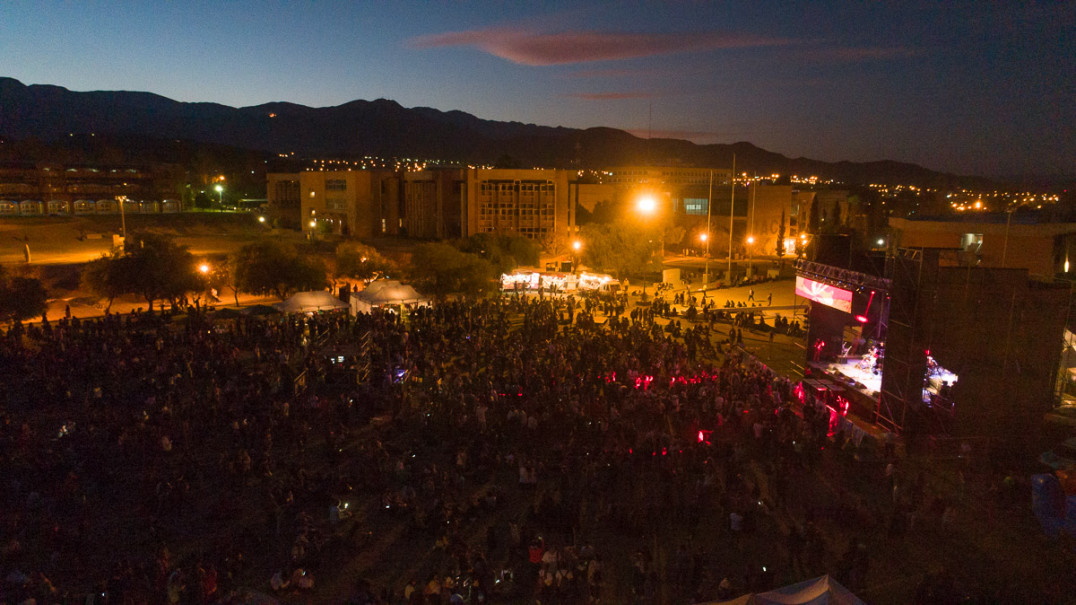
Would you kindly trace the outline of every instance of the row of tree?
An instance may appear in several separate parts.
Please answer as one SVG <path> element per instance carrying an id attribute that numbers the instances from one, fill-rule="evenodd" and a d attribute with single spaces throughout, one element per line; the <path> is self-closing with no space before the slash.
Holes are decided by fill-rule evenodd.
<path id="1" fill-rule="evenodd" d="M 119 296 L 134 295 L 144 299 L 151 311 L 157 304 L 181 305 L 213 291 L 220 296 L 228 289 L 237 304 L 240 294 L 275 296 L 283 300 L 296 291 L 322 289 L 347 278 L 366 280 L 380 276 L 405 277 L 430 296 L 441 297 L 454 293 L 479 295 L 496 289 L 498 276 L 522 265 L 537 266 L 540 249 L 533 240 L 487 233 L 456 241 L 421 243 L 412 250 L 409 261 L 395 262 L 371 247 L 358 242 L 343 242 L 328 251 L 306 243 L 300 247 L 268 238 L 246 244 L 222 261 L 200 264 L 187 247 L 166 236 L 149 233 L 131 234 L 124 247 L 86 264 L 81 271 L 82 288 L 112 304 Z M 585 227 L 581 236 L 588 241 L 582 258 L 588 265 L 623 276 L 660 270 L 660 260 L 654 254 L 665 233 L 626 221 L 613 224 L 594 223 Z M 43 315 L 47 306 L 47 291 L 36 278 L 9 276 L 0 271 L 0 321 L 22 320 Z"/>
<path id="2" fill-rule="evenodd" d="M 538 246 L 528 239 L 485 234 L 449 243 L 424 243 L 415 248 L 409 264 L 393 262 L 372 247 L 356 242 L 342 242 L 331 251 L 320 250 L 309 244 L 299 247 L 274 239 L 263 239 L 244 245 L 222 262 L 200 265 L 187 248 L 164 236 L 152 234 L 137 234 L 130 237 L 124 250 L 117 250 L 87 264 L 82 273 L 82 284 L 88 290 L 111 303 L 121 295 L 136 295 L 145 300 L 152 311 L 155 302 L 181 304 L 210 290 L 230 290 L 236 304 L 241 293 L 279 297 L 281 301 L 297 291 L 322 289 L 345 278 L 367 280 L 375 277 L 405 274 L 423 291 L 434 296 L 444 296 L 451 293 L 480 294 L 494 287 L 499 273 L 510 271 L 520 264 L 538 264 Z"/>

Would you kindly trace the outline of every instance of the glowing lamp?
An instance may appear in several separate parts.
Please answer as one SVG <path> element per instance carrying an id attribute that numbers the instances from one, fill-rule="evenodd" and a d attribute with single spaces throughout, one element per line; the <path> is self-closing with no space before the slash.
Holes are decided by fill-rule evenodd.
<path id="1" fill-rule="evenodd" d="M 657 201 L 653 195 L 646 194 L 639 197 L 636 202 L 636 210 L 642 214 L 646 214 L 647 215 L 656 213 L 657 207 Z"/>

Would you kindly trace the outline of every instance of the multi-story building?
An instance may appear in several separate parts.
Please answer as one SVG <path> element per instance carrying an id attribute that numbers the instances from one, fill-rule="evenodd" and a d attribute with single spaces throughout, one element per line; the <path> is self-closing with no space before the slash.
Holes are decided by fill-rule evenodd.
<path id="1" fill-rule="evenodd" d="M 1039 223 L 1037 214 L 999 213 L 955 216 L 942 219 L 917 219 L 889 218 L 889 225 L 892 235 L 892 246 L 912 248 L 939 248 L 959 251 L 958 255 L 964 265 L 998 268 L 1020 268 L 1028 270 L 1031 275 L 1048 278 L 1063 276 L 1070 279 L 1076 268 L 1076 223 Z"/>
<path id="2" fill-rule="evenodd" d="M 286 215 L 292 212 L 304 231 L 323 230 L 361 237 L 376 235 L 400 235 L 419 238 L 441 238 L 464 237 L 480 233 L 513 234 L 541 241 L 545 246 L 555 245 L 556 237 L 566 237 L 575 221 L 574 207 L 569 196 L 568 172 L 560 170 L 472 169 L 430 169 L 398 172 L 387 170 L 314 171 L 269 174 L 267 192 L 271 210 Z"/>
<path id="3" fill-rule="evenodd" d="M 311 171 L 269 174 L 267 191 L 270 207 L 277 216 L 293 216 L 303 230 L 324 230 L 363 237 L 373 235 L 399 235 L 418 238 L 466 237 L 480 233 L 514 234 L 539 241 L 550 251 L 562 249 L 578 229 L 577 208 L 592 213 L 604 205 L 629 208 L 634 198 L 644 192 L 655 196 L 675 224 L 685 228 L 684 247 L 700 247 L 698 236 L 709 227 L 712 252 L 732 249 L 737 256 L 750 253 L 769 256 L 775 253 L 782 224 L 786 242 L 806 231 L 807 215 L 815 194 L 783 186 L 750 185 L 737 187 L 734 205 L 729 169 L 665 167 L 625 167 L 606 170 L 599 183 L 583 182 L 574 171 L 551 169 L 526 169 L 436 168 L 411 171 L 368 169 L 340 171 Z"/>
<path id="4" fill-rule="evenodd" d="M 426 169 L 420 171 L 402 173 L 402 197 L 400 233 L 414 238 L 435 239 L 456 238 L 461 236 L 465 184 L 463 172 L 458 169 Z"/>
<path id="5" fill-rule="evenodd" d="M 301 222 L 300 173 L 267 173 L 267 198 L 270 217 L 277 223 L 284 227 L 298 228 Z"/>
<path id="6" fill-rule="evenodd" d="M 360 237 L 368 237 L 378 234 L 398 232 L 400 225 L 398 197 L 398 184 L 392 170 L 349 170 L 345 171 L 305 171 L 297 173 L 272 173 L 268 175 L 268 197 L 271 208 L 280 208 L 283 213 L 294 204 L 294 193 L 298 191 L 300 227 L 305 232 L 329 232 Z"/>
<path id="7" fill-rule="evenodd" d="M 574 205 L 570 203 L 567 171 L 534 169 L 467 169 L 466 174 L 462 224 L 464 237 L 480 233 L 502 233 L 522 236 L 540 241 L 548 248 L 557 248 L 558 239 L 569 236 L 569 227 L 575 224 Z"/>
<path id="8" fill-rule="evenodd" d="M 4 162 L 0 164 L 0 199 L 10 204 L 25 201 L 38 201 L 49 213 L 64 214 L 74 212 L 76 205 L 80 207 L 99 200 L 114 200 L 119 196 L 125 196 L 130 200 L 158 206 L 177 207 L 180 194 L 181 171 L 178 166 L 169 164 L 129 165 L 66 165 L 50 163 Z"/>

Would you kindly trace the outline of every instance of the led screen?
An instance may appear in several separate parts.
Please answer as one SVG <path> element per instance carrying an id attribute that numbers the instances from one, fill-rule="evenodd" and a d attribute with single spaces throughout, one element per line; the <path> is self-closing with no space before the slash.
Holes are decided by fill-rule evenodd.
<path id="1" fill-rule="evenodd" d="M 852 292 L 823 283 L 797 276 L 795 292 L 798 296 L 838 309 L 847 313 L 851 313 Z"/>

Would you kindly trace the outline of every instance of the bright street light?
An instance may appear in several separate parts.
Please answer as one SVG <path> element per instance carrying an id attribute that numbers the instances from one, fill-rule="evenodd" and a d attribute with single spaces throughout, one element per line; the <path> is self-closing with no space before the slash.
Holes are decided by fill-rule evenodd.
<path id="1" fill-rule="evenodd" d="M 755 238 L 752 236 L 748 236 L 746 240 L 746 243 L 749 245 L 753 245 L 755 242 Z"/>
<path id="2" fill-rule="evenodd" d="M 653 215 L 657 210 L 658 206 L 656 198 L 650 194 L 642 194 L 636 201 L 636 210 L 640 213 L 646 215 Z"/>
<path id="3" fill-rule="evenodd" d="M 218 183 L 215 187 L 215 189 L 219 195 L 219 202 L 222 207 L 222 199 L 224 187 Z"/>
<path id="4" fill-rule="evenodd" d="M 575 240 L 574 242 L 573 240 L 572 246 L 573 250 L 577 252 L 581 249 L 582 245 L 582 244 L 579 240 Z"/>
<path id="5" fill-rule="evenodd" d="M 208 263 L 207 263 L 202 262 L 198 267 L 199 272 L 203 274 L 203 275 L 207 275 L 210 271 L 210 267 Z"/>
<path id="6" fill-rule="evenodd" d="M 705 243 L 708 241 L 708 234 L 704 232 L 705 233 L 700 234 L 700 240 Z"/>

